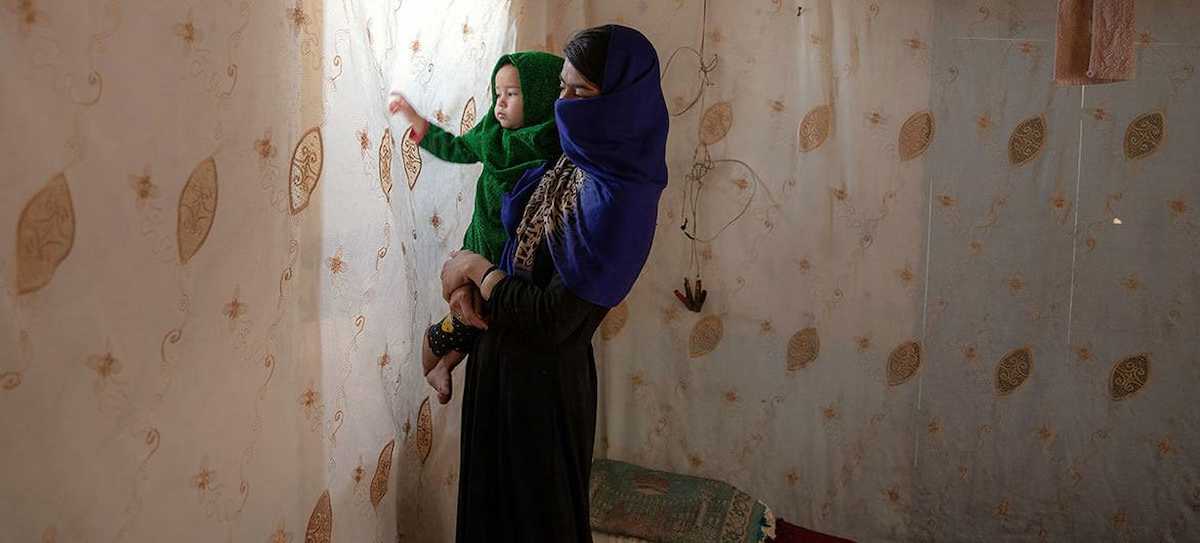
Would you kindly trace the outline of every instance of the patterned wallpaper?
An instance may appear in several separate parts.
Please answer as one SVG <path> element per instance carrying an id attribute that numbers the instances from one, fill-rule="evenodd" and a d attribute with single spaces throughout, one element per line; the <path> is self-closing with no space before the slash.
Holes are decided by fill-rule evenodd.
<path id="1" fill-rule="evenodd" d="M 709 2 L 707 17 L 701 2 L 626 3 L 596 8 L 595 20 L 625 19 L 646 28 L 665 61 L 676 55 L 663 80 L 673 111 L 670 188 L 664 200 L 654 254 L 633 295 L 601 329 L 602 452 L 613 458 L 726 480 L 748 491 L 794 522 L 863 541 L 995 541 L 1192 540 L 1200 534 L 1200 468 L 1187 452 L 1200 445 L 1196 414 L 1187 399 L 1200 383 L 1200 291 L 1195 210 L 1200 191 L 1193 179 L 1196 143 L 1200 5 L 1171 1 L 1138 2 L 1138 78 L 1110 87 L 1053 87 L 1054 2 L 986 1 L 855 2 Z M 693 312 L 673 294 L 688 277 L 694 292 L 698 273 L 706 293 L 701 312 Z"/>
<path id="2" fill-rule="evenodd" d="M 652 259 L 630 299 L 612 312 L 597 337 L 601 376 L 599 455 L 729 481 L 796 523 L 866 541 L 954 540 L 1192 540 L 1200 533 L 1199 425 L 1188 398 L 1200 380 L 1200 320 L 1196 164 L 1200 8 L 1184 0 L 1139 2 L 1138 79 L 1112 86 L 1056 88 L 1051 83 L 1054 3 L 1029 0 L 730 2 L 670 1 L 357 2 L 353 0 L 180 3 L 22 0 L 0 8 L 0 104 L 5 174 L 0 206 L 10 234 L 0 236 L 0 421 L 5 535 L 20 541 L 448 541 L 454 529 L 459 403 L 430 402 L 414 351 L 422 326 L 442 313 L 436 272 L 465 229 L 478 166 L 445 165 L 407 144 L 404 124 L 383 114 L 388 91 L 401 89 L 438 125 L 461 132 L 487 111 L 487 74 L 497 54 L 516 48 L 559 49 L 573 30 L 609 20 L 637 25 L 658 45 L 672 117 L 669 184 Z"/>
<path id="3" fill-rule="evenodd" d="M 0 205 L 9 233 L 0 240 L 4 298 L 0 305 L 0 410 L 3 541 L 443 541 L 452 530 L 457 442 L 457 413 L 430 404 L 414 350 L 421 328 L 440 307 L 437 274 L 441 260 L 461 239 L 477 169 L 425 161 L 403 135 L 408 127 L 385 115 L 388 92 L 402 89 L 442 125 L 457 131 L 474 125 L 493 58 L 508 47 L 508 6 L 493 2 L 423 3 L 314 1 L 180 3 L 98 1 L 79 4 L 33 0 L 0 7 L 0 48 L 6 75 L 1 81 L 4 177 Z"/>

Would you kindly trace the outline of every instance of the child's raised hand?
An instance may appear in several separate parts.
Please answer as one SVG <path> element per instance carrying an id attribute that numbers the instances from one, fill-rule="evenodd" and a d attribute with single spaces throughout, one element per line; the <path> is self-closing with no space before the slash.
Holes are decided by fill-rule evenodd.
<path id="1" fill-rule="evenodd" d="M 419 115 L 403 95 L 397 92 L 394 92 L 388 107 L 390 114 L 401 114 L 412 126 L 412 130 L 410 134 L 410 139 L 415 143 L 420 143 L 428 130 L 428 121 Z"/>
<path id="2" fill-rule="evenodd" d="M 397 114 L 402 110 L 412 111 L 411 105 L 407 101 L 402 94 L 395 92 L 391 93 L 391 99 L 388 107 L 390 114 Z"/>

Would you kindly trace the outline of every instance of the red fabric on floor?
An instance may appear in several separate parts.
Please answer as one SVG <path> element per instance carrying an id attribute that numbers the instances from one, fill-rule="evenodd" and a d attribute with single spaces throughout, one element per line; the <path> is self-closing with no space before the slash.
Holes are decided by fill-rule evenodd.
<path id="1" fill-rule="evenodd" d="M 776 534 L 775 543 L 854 543 L 852 540 L 840 538 L 824 534 L 791 524 L 782 519 L 776 519 Z"/>

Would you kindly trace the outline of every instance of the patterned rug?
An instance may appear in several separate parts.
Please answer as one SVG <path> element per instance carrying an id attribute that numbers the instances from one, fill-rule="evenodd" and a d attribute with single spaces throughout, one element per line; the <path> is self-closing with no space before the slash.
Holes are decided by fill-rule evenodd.
<path id="1" fill-rule="evenodd" d="M 664 543 L 761 543 L 774 536 L 774 517 L 766 506 L 735 487 L 719 481 L 648 469 L 622 462 L 601 459 L 593 463 L 591 478 L 591 523 L 594 530 Z"/>

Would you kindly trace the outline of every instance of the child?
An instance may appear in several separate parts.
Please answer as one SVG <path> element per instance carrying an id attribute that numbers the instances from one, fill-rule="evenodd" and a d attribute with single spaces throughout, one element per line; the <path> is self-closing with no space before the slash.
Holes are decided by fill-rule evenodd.
<path id="1" fill-rule="evenodd" d="M 448 162 L 465 164 L 481 162 L 483 170 L 477 182 L 473 215 L 463 240 L 463 248 L 481 255 L 493 262 L 499 262 L 508 236 L 500 220 L 501 200 L 525 171 L 561 154 L 553 109 L 559 90 L 559 77 L 564 61 L 558 56 L 540 52 L 518 52 L 502 56 L 493 70 L 492 108 L 479 124 L 460 137 L 455 137 L 419 116 L 403 96 L 397 95 L 389 105 L 390 112 L 403 114 L 412 125 L 411 138 L 427 151 Z M 451 313 L 426 331 L 422 351 L 422 365 L 427 381 L 437 390 L 439 403 L 446 404 L 452 393 L 451 372 L 470 348 L 480 330 Z M 481 303 L 477 292 L 471 291 L 470 298 L 477 314 Z M 486 325 L 481 321 L 475 321 L 476 326 Z"/>

